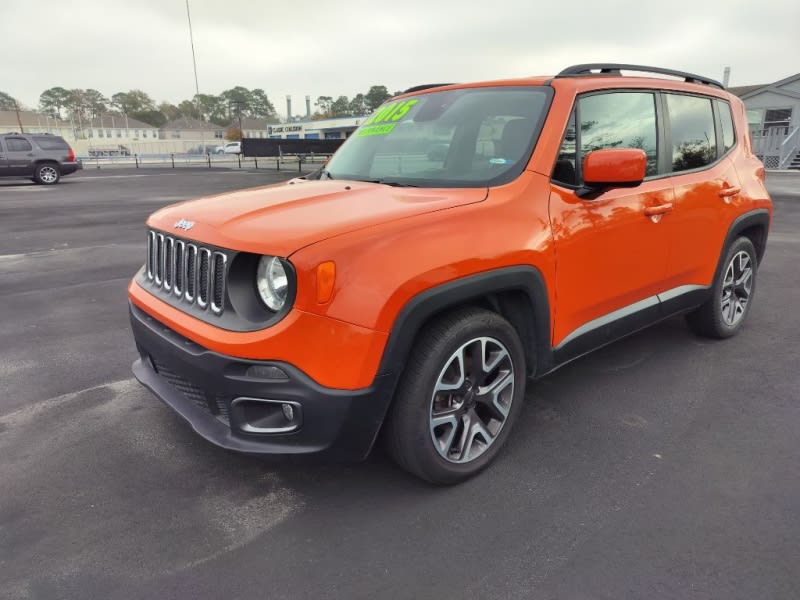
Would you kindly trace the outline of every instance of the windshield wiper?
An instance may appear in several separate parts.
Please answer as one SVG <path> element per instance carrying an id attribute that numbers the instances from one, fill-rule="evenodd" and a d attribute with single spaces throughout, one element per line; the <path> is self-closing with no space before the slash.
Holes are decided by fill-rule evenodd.
<path id="1" fill-rule="evenodd" d="M 321 180 L 326 179 L 330 179 L 330 180 L 334 179 L 334 178 L 329 171 L 323 168 L 320 171 L 319 179 Z"/>
<path id="2" fill-rule="evenodd" d="M 389 186 L 394 187 L 420 187 L 418 185 L 400 182 L 382 179 L 372 179 L 368 180 L 360 180 L 366 182 L 380 184 Z"/>

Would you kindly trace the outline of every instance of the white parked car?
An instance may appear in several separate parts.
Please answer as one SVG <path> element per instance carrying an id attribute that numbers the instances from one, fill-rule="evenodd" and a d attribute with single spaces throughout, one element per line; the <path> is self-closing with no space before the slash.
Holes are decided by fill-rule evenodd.
<path id="1" fill-rule="evenodd" d="M 225 144 L 222 151 L 226 154 L 241 154 L 241 142 L 231 142 Z"/>

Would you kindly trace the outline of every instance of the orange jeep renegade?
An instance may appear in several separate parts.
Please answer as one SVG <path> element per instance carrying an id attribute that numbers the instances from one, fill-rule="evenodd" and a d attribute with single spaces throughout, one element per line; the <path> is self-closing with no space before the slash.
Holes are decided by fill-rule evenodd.
<path id="1" fill-rule="evenodd" d="M 570 66 L 557 76 L 413 88 L 387 102 L 360 126 L 325 166 L 310 178 L 181 203 L 158 211 L 148 219 L 147 262 L 129 285 L 131 323 L 140 357 L 133 365 L 134 375 L 212 444 L 250 454 L 327 452 L 349 458 L 365 458 L 379 434 L 400 466 L 433 483 L 455 483 L 479 472 L 498 454 L 520 412 L 529 380 L 543 376 L 576 357 L 672 315 L 684 313 L 695 332 L 718 339 L 739 331 L 752 305 L 758 266 L 764 253 L 772 212 L 761 163 L 752 152 L 743 103 L 711 79 L 666 69 L 616 64 Z M 628 75 L 631 71 L 669 75 L 672 79 Z"/>

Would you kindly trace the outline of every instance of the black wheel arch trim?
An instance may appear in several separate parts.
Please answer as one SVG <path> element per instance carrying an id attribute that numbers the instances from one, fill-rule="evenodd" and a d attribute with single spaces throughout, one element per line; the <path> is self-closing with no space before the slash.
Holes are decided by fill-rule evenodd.
<path id="1" fill-rule="evenodd" d="M 763 230 L 763 238 L 761 246 L 754 244 L 756 248 L 758 263 L 760 264 L 766 249 L 766 244 L 770 226 L 770 214 L 769 210 L 764 208 L 749 211 L 741 215 L 734 220 L 730 226 L 727 233 L 721 250 L 715 275 L 719 273 L 727 250 L 737 237 L 744 231 L 757 226 Z"/>
<path id="2" fill-rule="evenodd" d="M 426 321 L 450 308 L 481 301 L 506 292 L 523 292 L 530 304 L 533 330 L 532 339 L 527 345 L 523 338 L 530 375 L 549 370 L 552 360 L 550 310 L 546 284 L 540 271 L 535 266 L 521 265 L 493 270 L 467 276 L 428 289 L 409 299 L 396 318 L 384 351 L 378 375 L 391 373 L 399 377 L 417 335 Z"/>
<path id="3" fill-rule="evenodd" d="M 49 158 L 40 158 L 35 160 L 34 165 L 35 169 L 41 166 L 46 164 L 56 166 L 60 173 L 62 166 L 57 160 Z"/>

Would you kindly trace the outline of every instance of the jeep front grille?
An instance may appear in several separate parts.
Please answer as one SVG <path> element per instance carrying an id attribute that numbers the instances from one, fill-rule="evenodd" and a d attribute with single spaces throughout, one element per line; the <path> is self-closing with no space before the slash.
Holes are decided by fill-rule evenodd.
<path id="1" fill-rule="evenodd" d="M 152 230 L 148 234 L 147 247 L 146 278 L 155 289 L 165 295 L 173 295 L 189 305 L 194 304 L 202 310 L 209 310 L 215 315 L 223 314 L 224 308 L 227 257 L 225 253 Z"/>

